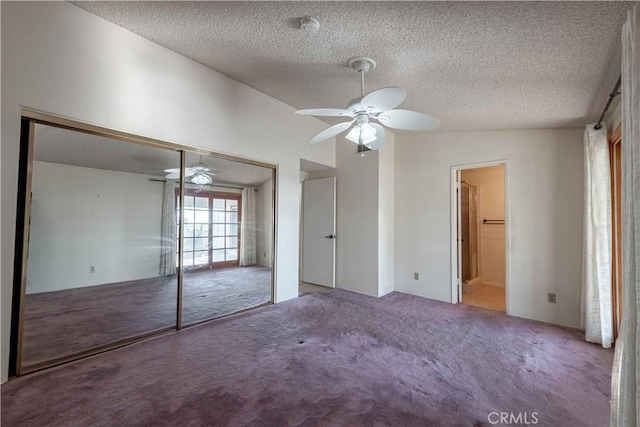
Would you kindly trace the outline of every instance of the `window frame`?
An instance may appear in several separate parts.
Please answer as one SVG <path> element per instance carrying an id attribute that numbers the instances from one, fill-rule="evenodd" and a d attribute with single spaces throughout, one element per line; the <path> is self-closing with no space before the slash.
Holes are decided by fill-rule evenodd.
<path id="1" fill-rule="evenodd" d="M 622 318 L 622 237 L 621 231 L 622 227 L 621 200 L 622 202 L 621 183 L 622 174 L 621 169 L 622 156 L 621 151 L 622 142 L 621 133 L 621 124 L 619 124 L 609 136 L 610 171 L 611 179 L 612 243 L 611 247 L 612 263 L 611 267 L 612 291 L 612 306 L 613 338 L 615 342 L 619 335 Z"/>

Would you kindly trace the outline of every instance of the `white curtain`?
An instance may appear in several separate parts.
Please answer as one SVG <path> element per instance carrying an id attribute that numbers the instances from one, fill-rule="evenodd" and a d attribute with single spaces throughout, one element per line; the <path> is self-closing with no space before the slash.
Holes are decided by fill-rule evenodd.
<path id="1" fill-rule="evenodd" d="M 618 427 L 637 426 L 639 421 L 640 407 L 640 330 L 639 326 L 640 286 L 640 80 L 640 7 L 636 6 L 630 13 L 622 31 L 622 194 L 622 323 L 616 346 L 612 379 L 611 425 Z"/>
<path id="2" fill-rule="evenodd" d="M 164 184 L 163 199 L 161 221 L 161 243 L 160 266 L 160 275 L 172 275 L 176 273 L 177 253 L 177 216 L 175 207 L 176 201 L 175 191 L 176 181 L 172 180 L 166 180 Z"/>
<path id="3" fill-rule="evenodd" d="M 611 189 L 608 139 L 606 124 L 600 129 L 595 129 L 593 124 L 587 126 L 584 136 L 584 233 L 583 250 L 582 321 L 587 341 L 601 344 L 605 348 L 610 348 L 613 340 L 611 272 Z"/>
<path id="4" fill-rule="evenodd" d="M 242 192 L 241 233 L 240 260 L 239 259 L 240 266 L 244 266 L 255 265 L 257 262 L 256 247 L 256 205 L 256 198 L 254 188 L 244 188 Z"/>

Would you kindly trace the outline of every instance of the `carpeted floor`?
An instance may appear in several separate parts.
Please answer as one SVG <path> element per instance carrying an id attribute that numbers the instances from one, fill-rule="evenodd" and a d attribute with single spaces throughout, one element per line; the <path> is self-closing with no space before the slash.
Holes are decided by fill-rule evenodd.
<path id="1" fill-rule="evenodd" d="M 25 323 L 23 345 L 23 366 L 34 366 L 41 362 L 74 354 L 92 348 L 176 326 L 177 282 L 176 275 L 156 278 L 52 292 L 27 295 L 25 309 Z M 271 269 L 258 266 L 196 271 L 185 273 L 182 323 L 186 325 L 221 316 L 271 302 Z"/>
<path id="2" fill-rule="evenodd" d="M 508 316 L 498 312 L 462 305 L 452 305 L 394 292 L 380 299 L 334 289 L 225 318 L 11 381 L 1 387 L 2 424 L 9 426 L 225 426 L 259 425 L 264 426 L 306 425 L 489 426 L 492 411 L 527 415 L 530 422 L 534 416 L 540 426 L 608 426 L 612 351 L 584 342 L 580 331 Z"/>

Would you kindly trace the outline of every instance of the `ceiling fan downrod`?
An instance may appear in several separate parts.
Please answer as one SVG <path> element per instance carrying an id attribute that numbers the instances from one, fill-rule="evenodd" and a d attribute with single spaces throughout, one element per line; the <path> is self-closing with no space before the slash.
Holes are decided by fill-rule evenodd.
<path id="1" fill-rule="evenodd" d="M 361 80 L 361 97 L 365 97 L 364 82 L 364 75 L 365 73 L 373 70 L 377 67 L 377 63 L 371 58 L 362 56 L 351 58 L 348 62 L 348 66 L 360 72 Z"/>

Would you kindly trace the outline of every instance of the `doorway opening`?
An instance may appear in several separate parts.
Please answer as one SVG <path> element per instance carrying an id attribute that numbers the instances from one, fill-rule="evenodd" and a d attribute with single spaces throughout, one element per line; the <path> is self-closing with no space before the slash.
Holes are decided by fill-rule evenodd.
<path id="1" fill-rule="evenodd" d="M 453 167 L 452 228 L 453 286 L 452 301 L 508 313 L 507 300 L 507 228 L 506 161 Z"/>

